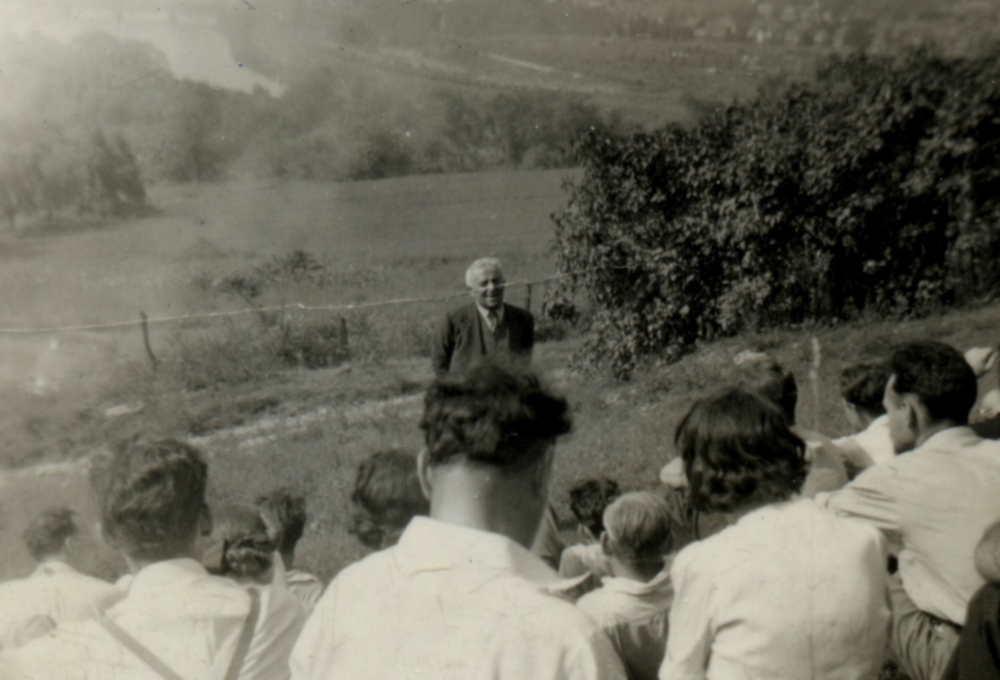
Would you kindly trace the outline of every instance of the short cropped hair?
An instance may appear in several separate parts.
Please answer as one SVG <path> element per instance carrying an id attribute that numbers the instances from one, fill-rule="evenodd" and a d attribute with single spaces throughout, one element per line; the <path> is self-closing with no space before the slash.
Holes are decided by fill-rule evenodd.
<path id="1" fill-rule="evenodd" d="M 665 499 L 651 492 L 644 491 L 627 493 L 618 498 L 608 506 L 604 513 L 605 531 L 611 540 L 613 556 L 629 564 L 640 564 L 654 562 L 662 559 L 670 550 L 673 542 L 670 509 Z"/>
<path id="2" fill-rule="evenodd" d="M 785 368 L 774 359 L 766 355 L 756 355 L 737 366 L 732 384 L 743 389 L 753 392 L 779 406 L 788 418 L 789 424 L 795 422 L 798 393 L 797 384 L 793 373 Z"/>
<path id="3" fill-rule="evenodd" d="M 612 501 L 620 495 L 620 489 L 617 482 L 607 477 L 590 478 L 577 481 L 569 490 L 569 503 L 571 511 L 578 521 L 589 530 L 596 539 L 604 529 L 603 516 L 605 510 Z"/>
<path id="4" fill-rule="evenodd" d="M 512 469 L 530 465 L 546 453 L 537 445 L 551 441 L 571 430 L 567 401 L 545 390 L 533 374 L 516 372 L 485 362 L 461 374 L 447 374 L 436 379 L 426 394 L 424 412 L 420 422 L 431 464 L 442 464 L 457 456 L 464 456 L 468 462 L 489 465 L 502 469 Z"/>
<path id="5" fill-rule="evenodd" d="M 210 572 L 219 575 L 234 575 L 257 578 L 263 575 L 272 567 L 272 555 L 276 547 L 274 541 L 268 534 L 266 525 L 257 508 L 245 505 L 225 505 L 213 509 L 213 526 L 203 558 L 203 563 Z"/>
<path id="6" fill-rule="evenodd" d="M 674 440 L 682 456 L 690 489 L 690 503 L 696 510 L 728 512 L 753 503 L 764 503 L 785 500 L 800 490 L 807 472 L 807 465 L 804 459 L 805 445 L 790 429 L 786 415 L 777 405 L 752 392 L 737 387 L 696 402 L 678 426 Z"/>
<path id="7" fill-rule="evenodd" d="M 848 403 L 870 414 L 879 415 L 885 413 L 883 398 L 887 382 L 890 376 L 889 365 L 884 361 L 864 361 L 849 365 L 842 370 L 839 380 L 841 397 Z"/>
<path id="8" fill-rule="evenodd" d="M 23 539 L 30 554 L 37 562 L 63 551 L 66 542 L 69 538 L 78 534 L 79 530 L 74 518 L 76 513 L 69 508 L 60 506 L 47 508 L 34 517 L 22 534 Z"/>
<path id="9" fill-rule="evenodd" d="M 969 414 L 977 398 L 977 382 L 975 374 L 961 353 L 950 345 L 933 341 L 921 341 L 902 345 L 893 352 L 890 361 L 891 374 L 895 377 L 894 389 L 899 395 L 912 394 L 918 397 L 933 421 L 952 421 L 963 424 L 968 421 Z"/>
<path id="10" fill-rule="evenodd" d="M 282 487 L 256 498 L 255 505 L 261 513 L 273 518 L 281 526 L 281 536 L 278 549 L 282 554 L 287 555 L 293 552 L 304 531 L 307 520 L 306 502 L 304 496 L 287 487 Z"/>
<path id="11" fill-rule="evenodd" d="M 172 438 L 137 438 L 127 442 L 114 453 L 106 473 L 107 488 L 103 493 L 101 514 L 104 533 L 116 547 L 134 558 L 153 561 L 168 559 L 186 550 L 197 535 L 201 518 L 206 509 L 205 498 L 207 466 L 201 453 L 191 445 Z"/>
<path id="12" fill-rule="evenodd" d="M 404 528 L 414 516 L 429 514 L 429 503 L 422 491 L 417 473 L 417 461 L 415 456 L 399 449 L 390 449 L 375 453 L 359 463 L 353 490 L 350 497 L 353 509 L 349 532 L 355 535 L 366 546 L 375 548 L 384 547 L 386 538 Z"/>
<path id="13" fill-rule="evenodd" d="M 466 269 L 465 280 L 467 288 L 473 288 L 476 286 L 475 279 L 478 274 L 483 271 L 489 269 L 496 269 L 503 279 L 503 274 L 501 264 L 497 258 L 489 257 L 485 257 L 476 260 Z"/>

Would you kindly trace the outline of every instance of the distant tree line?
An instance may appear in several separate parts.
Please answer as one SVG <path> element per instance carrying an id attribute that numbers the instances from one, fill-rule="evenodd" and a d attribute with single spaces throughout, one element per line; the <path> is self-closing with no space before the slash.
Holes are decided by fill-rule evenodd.
<path id="1" fill-rule="evenodd" d="M 571 188 L 568 208 L 555 216 L 557 259 L 563 273 L 579 272 L 547 303 L 552 313 L 573 314 L 573 293 L 582 290 L 592 313 L 592 332 L 580 359 L 626 376 L 646 357 L 676 358 L 697 342 L 747 331 L 810 322 L 835 322 L 870 315 L 911 315 L 992 295 L 1000 289 L 1000 270 L 994 265 L 1000 255 L 1000 47 L 980 58 L 946 58 L 928 49 L 897 58 L 857 55 L 825 61 L 814 82 L 770 86 L 753 101 L 715 110 L 694 127 L 669 126 L 651 133 L 587 134 L 577 147 L 586 172 Z"/>
<path id="2" fill-rule="evenodd" d="M 0 142 L 5 147 L 0 155 L 0 207 L 10 230 L 18 230 L 27 218 L 43 218 L 50 225 L 60 216 L 125 216 L 145 213 L 149 208 L 145 189 L 134 153 L 122 135 L 106 136 L 102 130 L 97 130 L 86 140 L 67 139 L 62 131 L 49 128 L 27 131 L 27 137 L 16 140 L 7 139 Z"/>

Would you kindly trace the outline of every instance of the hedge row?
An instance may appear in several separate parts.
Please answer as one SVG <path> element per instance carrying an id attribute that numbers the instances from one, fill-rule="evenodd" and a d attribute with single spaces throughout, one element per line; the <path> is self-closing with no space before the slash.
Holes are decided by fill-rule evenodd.
<path id="1" fill-rule="evenodd" d="M 811 82 L 764 87 L 756 100 L 713 111 L 694 127 L 670 126 L 651 133 L 636 132 L 616 137 L 596 131 L 580 139 L 576 149 L 585 170 L 580 180 L 571 184 L 568 208 L 555 216 L 557 261 L 562 272 L 580 271 L 550 301 L 551 310 L 564 309 L 570 293 L 583 290 L 593 312 L 592 333 L 581 358 L 627 376 L 645 354 L 674 359 L 699 341 L 751 330 L 814 321 L 841 321 L 864 314 L 909 315 L 991 294 L 1000 282 L 1000 159 L 1000 48 L 978 58 L 946 58 L 925 48 L 897 58 L 857 55 L 830 58 Z"/>

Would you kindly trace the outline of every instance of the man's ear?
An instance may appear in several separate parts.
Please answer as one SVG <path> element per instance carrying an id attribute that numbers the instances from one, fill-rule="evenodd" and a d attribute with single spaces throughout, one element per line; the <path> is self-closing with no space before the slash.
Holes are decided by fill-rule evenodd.
<path id="1" fill-rule="evenodd" d="M 602 551 L 606 556 L 611 557 L 613 554 L 613 542 L 610 536 L 607 531 L 603 531 L 600 536 L 600 543 Z"/>
<path id="2" fill-rule="evenodd" d="M 429 451 L 425 446 L 418 455 L 417 460 L 417 474 L 422 492 L 426 500 L 431 501 L 433 485 L 433 469 L 430 463 L 430 455 Z"/>
<path id="3" fill-rule="evenodd" d="M 908 394 L 903 397 L 903 402 L 906 409 L 907 426 L 918 440 L 922 433 L 926 432 L 929 424 L 929 415 L 926 408 L 915 395 Z"/>

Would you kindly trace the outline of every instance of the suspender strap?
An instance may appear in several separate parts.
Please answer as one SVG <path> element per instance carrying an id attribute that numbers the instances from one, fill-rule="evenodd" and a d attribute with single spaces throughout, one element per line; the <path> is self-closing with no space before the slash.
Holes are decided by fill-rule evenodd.
<path id="1" fill-rule="evenodd" d="M 114 622 L 102 614 L 95 619 L 106 631 L 157 674 L 166 680 L 185 680 L 170 668 L 147 648 L 140 643 Z"/>
<path id="2" fill-rule="evenodd" d="M 113 621 L 102 614 L 95 619 L 108 633 L 157 674 L 165 680 L 185 680 L 169 667 L 152 652 Z M 252 639 L 260 613 L 260 597 L 258 591 L 252 588 L 248 590 L 250 598 L 250 611 L 241 631 L 235 650 L 224 680 L 237 680 Z"/>
<path id="3" fill-rule="evenodd" d="M 260 613 L 260 594 L 255 588 L 248 588 L 251 601 L 250 611 L 245 621 L 235 650 L 224 680 L 237 680 L 240 674 L 247 653 L 249 649 Z"/>

